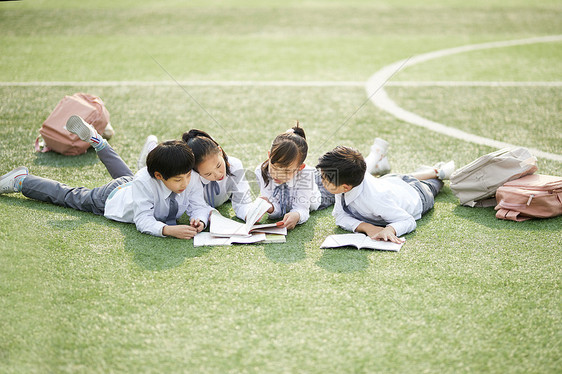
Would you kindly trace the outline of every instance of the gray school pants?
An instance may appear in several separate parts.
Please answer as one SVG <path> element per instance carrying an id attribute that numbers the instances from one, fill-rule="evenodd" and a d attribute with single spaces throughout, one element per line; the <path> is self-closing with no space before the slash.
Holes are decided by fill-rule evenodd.
<path id="1" fill-rule="evenodd" d="M 441 190 L 444 185 L 442 181 L 436 178 L 425 180 L 419 180 L 409 175 L 391 174 L 386 175 L 381 178 L 395 176 L 399 177 L 415 189 L 418 193 L 420 197 L 422 204 L 422 215 L 433 208 L 435 201 L 434 199 Z"/>
<path id="2" fill-rule="evenodd" d="M 98 152 L 97 154 L 101 162 L 105 165 L 113 180 L 109 183 L 103 186 L 91 189 L 83 187 L 71 187 L 56 181 L 36 176 L 30 174 L 23 180 L 22 187 L 22 194 L 27 197 L 37 200 L 92 213 L 99 215 L 103 215 L 107 198 L 112 191 L 119 186 L 133 180 L 133 173 L 108 143 L 105 148 Z"/>

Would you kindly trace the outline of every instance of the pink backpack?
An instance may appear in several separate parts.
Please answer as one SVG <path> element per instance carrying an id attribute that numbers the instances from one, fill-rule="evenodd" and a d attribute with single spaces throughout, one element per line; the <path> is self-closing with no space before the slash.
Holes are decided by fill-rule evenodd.
<path id="1" fill-rule="evenodd" d="M 495 207 L 496 213 L 496 218 L 517 221 L 522 221 L 534 218 L 543 218 L 554 217 L 562 214 L 562 177 L 546 175 L 534 174 L 507 182 L 502 186 L 497 189 L 496 194 L 497 206 Z"/>
<path id="2" fill-rule="evenodd" d="M 79 139 L 77 135 L 71 133 L 64 128 L 69 117 L 73 115 L 78 115 L 95 128 L 102 135 L 106 127 L 109 123 L 109 113 L 105 107 L 103 101 L 98 97 L 83 93 L 77 93 L 71 96 L 66 96 L 60 101 L 52 112 L 45 121 L 39 131 L 40 135 L 44 141 L 45 145 L 41 150 L 40 143 L 40 138 L 38 137 L 35 144 L 36 151 L 46 152 L 51 150 L 66 155 L 77 155 L 85 153 L 89 149 L 89 144 Z"/>

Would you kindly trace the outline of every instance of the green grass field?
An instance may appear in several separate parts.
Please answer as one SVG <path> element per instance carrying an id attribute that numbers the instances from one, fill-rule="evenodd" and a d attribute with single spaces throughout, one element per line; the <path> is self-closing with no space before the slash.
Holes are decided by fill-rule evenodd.
<path id="1" fill-rule="evenodd" d="M 447 184 L 431 212 L 424 216 L 399 253 L 318 248 L 327 235 L 345 232 L 335 226 L 330 209 L 312 214 L 310 220 L 289 233 L 286 244 L 194 248 L 192 242 L 139 234 L 133 225 L 114 222 L 98 216 L 33 201 L 18 194 L 0 196 L 0 373 L 56 372 L 322 373 L 373 372 L 404 373 L 427 372 L 558 373 L 562 364 L 561 287 L 562 217 L 518 223 L 496 220 L 493 209 L 461 207 Z M 210 132 L 230 155 L 240 158 L 250 172 L 266 157 L 270 141 L 298 120 L 308 133 L 310 166 L 326 151 L 342 143 L 366 152 L 376 135 L 392 143 L 389 156 L 393 172 L 408 172 L 422 164 L 453 159 L 459 167 L 494 149 L 437 134 L 398 120 L 368 103 L 364 87 L 306 87 L 191 85 L 183 86 L 214 118 L 210 118 L 178 85 L 96 85 L 103 81 L 177 81 L 365 81 L 384 65 L 419 54 L 468 44 L 562 34 L 561 1 L 439 0 L 424 1 L 345 0 L 264 2 L 255 0 L 219 1 L 101 1 L 89 3 L 54 1 L 0 1 L 0 175 L 25 164 L 33 174 L 92 188 L 110 180 L 94 151 L 78 157 L 34 153 L 32 146 L 42 123 L 63 96 L 82 91 L 103 97 L 117 133 L 110 143 L 132 167 L 148 133 L 170 140 L 193 126 Z M 562 99 L 561 85 L 517 87 L 422 87 L 390 86 L 386 91 L 402 108 L 470 133 L 562 155 Z M 398 72 L 392 81 L 471 81 L 562 82 L 562 43 L 552 42 L 470 52 L 429 61 Z M 562 175 L 562 162 L 539 158 L 539 173 Z M 61 82 L 85 82 L 81 85 L 15 85 L 19 82 Z M 234 216 L 229 203 L 220 209 L 224 215 Z"/>

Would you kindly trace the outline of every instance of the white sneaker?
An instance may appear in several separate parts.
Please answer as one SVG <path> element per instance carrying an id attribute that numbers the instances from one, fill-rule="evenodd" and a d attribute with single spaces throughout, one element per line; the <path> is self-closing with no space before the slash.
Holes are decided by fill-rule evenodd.
<path id="1" fill-rule="evenodd" d="M 138 159 L 137 164 L 138 170 L 139 170 L 146 166 L 146 160 L 148 155 L 158 144 L 158 140 L 156 136 L 154 135 L 149 135 L 146 139 Z"/>
<path id="2" fill-rule="evenodd" d="M 390 165 L 388 160 L 386 156 L 389 145 L 389 143 L 384 140 L 380 138 L 376 138 L 372 146 L 371 146 L 369 155 L 365 159 L 366 164 L 367 168 L 367 172 L 371 174 L 377 174 L 381 175 L 390 172 Z"/>
<path id="3" fill-rule="evenodd" d="M 80 117 L 76 115 L 72 115 L 66 122 L 65 129 L 72 133 L 76 134 L 80 139 L 89 143 L 93 146 L 99 145 L 102 141 L 101 137 L 92 125 L 91 125 L 86 122 Z"/>
<path id="4" fill-rule="evenodd" d="M 108 123 L 105 128 L 103 133 L 102 136 L 104 139 L 109 140 L 115 135 L 115 131 L 111 124 L 109 123 Z"/>
<path id="5" fill-rule="evenodd" d="M 7 173 L 0 177 L 0 194 L 17 192 L 21 192 L 21 185 L 23 180 L 29 173 L 28 168 L 23 166 L 15 169 L 8 173 Z"/>
<path id="6" fill-rule="evenodd" d="M 447 162 L 439 162 L 432 167 L 437 171 L 437 178 L 441 180 L 446 180 L 450 179 L 450 177 L 455 170 L 455 165 L 454 161 L 451 161 Z"/>

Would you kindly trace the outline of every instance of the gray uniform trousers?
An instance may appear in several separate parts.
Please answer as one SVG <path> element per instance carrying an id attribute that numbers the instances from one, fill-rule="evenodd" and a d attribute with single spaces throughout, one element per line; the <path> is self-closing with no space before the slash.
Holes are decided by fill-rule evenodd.
<path id="1" fill-rule="evenodd" d="M 409 175 L 392 174 L 388 174 L 382 177 L 398 176 L 399 177 L 415 189 L 418 193 L 422 202 L 422 215 L 433 208 L 434 204 L 434 199 L 441 190 L 444 184 L 441 180 L 435 178 L 424 180 L 419 180 Z"/>
<path id="2" fill-rule="evenodd" d="M 99 215 L 103 215 L 107 198 L 112 191 L 119 186 L 129 182 L 133 180 L 133 173 L 108 143 L 105 148 L 96 153 L 101 162 L 105 165 L 113 180 L 109 183 L 103 186 L 91 189 L 83 187 L 71 187 L 56 181 L 36 176 L 30 174 L 23 180 L 22 187 L 22 194 L 27 197 L 37 200 L 92 213 Z"/>

